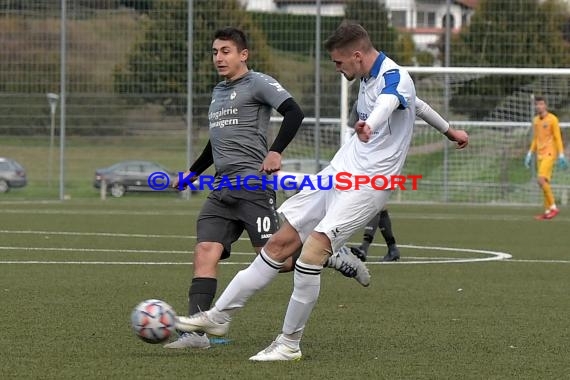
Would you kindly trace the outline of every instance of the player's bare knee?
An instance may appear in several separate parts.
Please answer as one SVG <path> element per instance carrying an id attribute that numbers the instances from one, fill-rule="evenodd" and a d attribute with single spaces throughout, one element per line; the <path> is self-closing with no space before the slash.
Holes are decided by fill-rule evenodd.
<path id="1" fill-rule="evenodd" d="M 194 266 L 194 277 L 216 277 L 217 273 L 217 265 L 223 252 L 223 247 L 221 243 L 207 242 L 201 242 L 196 245 L 193 262 Z"/>
<path id="2" fill-rule="evenodd" d="M 279 230 L 270 237 L 264 249 L 265 253 L 271 258 L 276 261 L 283 262 L 294 254 L 302 245 L 299 235 L 293 227 L 286 222 Z"/>
<path id="3" fill-rule="evenodd" d="M 538 185 L 542 187 L 543 186 L 548 182 L 546 178 L 544 177 L 538 177 L 537 180 Z"/>
<path id="4" fill-rule="evenodd" d="M 283 263 L 283 267 L 282 267 L 279 272 L 284 273 L 292 271 L 294 269 L 293 266 L 293 259 L 292 257 L 288 257 Z M 259 254 L 263 248 L 264 247 L 254 247 L 256 254 Z"/>
<path id="5" fill-rule="evenodd" d="M 306 264 L 315 265 L 323 265 L 328 259 L 332 253 L 331 244 L 329 238 L 325 234 L 319 233 L 313 233 L 308 237 L 303 245 L 303 248 L 299 260 Z"/>

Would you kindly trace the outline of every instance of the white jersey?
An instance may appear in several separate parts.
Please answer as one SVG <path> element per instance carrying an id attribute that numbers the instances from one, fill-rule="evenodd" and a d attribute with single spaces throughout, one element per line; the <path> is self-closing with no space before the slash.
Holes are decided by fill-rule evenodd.
<path id="1" fill-rule="evenodd" d="M 347 143 L 342 146 L 332 159 L 331 166 L 338 172 L 345 171 L 352 174 L 379 175 L 389 176 L 401 173 L 411 140 L 415 118 L 415 87 L 409 73 L 381 52 L 373 65 L 369 79 L 361 79 L 357 105 L 359 119 L 367 122 L 373 130 L 370 140 L 366 143 L 360 141 L 357 136 L 352 136 Z M 393 99 L 397 99 L 397 107 L 392 108 L 388 103 L 393 104 Z"/>

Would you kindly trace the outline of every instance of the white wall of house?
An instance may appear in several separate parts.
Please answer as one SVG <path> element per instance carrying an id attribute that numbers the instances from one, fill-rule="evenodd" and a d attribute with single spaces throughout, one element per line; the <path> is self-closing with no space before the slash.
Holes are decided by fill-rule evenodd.
<path id="1" fill-rule="evenodd" d="M 445 24 L 444 20 L 447 12 L 446 0 L 386 0 L 386 7 L 390 13 L 393 25 L 404 30 L 411 32 L 417 48 L 431 50 L 441 34 L 444 30 Z M 455 32 L 467 24 L 473 11 L 455 4 L 451 4 L 450 11 L 453 29 Z"/>
<path id="2" fill-rule="evenodd" d="M 411 33 L 417 48 L 424 50 L 433 50 L 439 37 L 444 31 L 445 25 L 444 21 L 447 9 L 446 0 L 384 0 L 385 5 L 389 12 L 393 26 Z M 316 14 L 315 4 L 295 4 L 294 2 L 278 7 L 273 0 L 239 0 L 245 5 L 247 10 L 255 11 L 289 13 L 294 14 Z M 450 8 L 453 29 L 454 33 L 469 23 L 473 10 L 451 3 Z M 344 4 L 321 4 L 321 15 L 326 16 L 344 16 Z"/>
<path id="3" fill-rule="evenodd" d="M 240 2 L 246 6 L 246 10 L 250 11 L 265 12 L 274 12 L 278 11 L 276 4 L 273 0 L 240 0 Z"/>
<path id="4" fill-rule="evenodd" d="M 316 14 L 316 6 L 312 5 L 291 4 L 280 7 L 280 11 L 285 13 L 298 14 Z M 344 5 L 340 4 L 328 4 L 324 5 L 321 5 L 321 15 L 326 16 L 340 16 L 344 15 Z"/>
<path id="5" fill-rule="evenodd" d="M 244 5 L 248 11 L 267 12 L 274 12 L 296 14 L 316 14 L 316 8 L 315 4 L 295 4 L 293 1 L 291 4 L 283 5 L 278 7 L 274 0 L 238 0 Z M 321 4 L 321 14 L 325 16 L 340 16 L 344 15 L 344 4 Z"/>

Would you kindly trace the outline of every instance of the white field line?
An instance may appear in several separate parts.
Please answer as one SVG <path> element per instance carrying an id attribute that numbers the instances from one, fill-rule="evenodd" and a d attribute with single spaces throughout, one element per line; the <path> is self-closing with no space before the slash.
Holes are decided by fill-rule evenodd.
<path id="1" fill-rule="evenodd" d="M 160 206 L 153 210 L 135 211 L 126 209 L 116 210 L 81 209 L 69 210 L 54 210 L 48 209 L 44 210 L 30 209 L 20 209 L 4 208 L 1 210 L 2 214 L 30 214 L 35 215 L 39 214 L 48 215 L 95 215 L 146 216 L 184 216 L 197 215 L 199 210 L 175 210 L 167 209 L 161 210 Z M 426 213 L 407 213 L 404 212 L 395 214 L 394 219 L 413 220 L 463 220 L 465 215 L 457 214 L 435 213 L 424 214 Z M 499 221 L 514 221 L 534 223 L 538 223 L 533 217 L 530 211 L 528 215 L 499 215 L 491 213 L 487 214 L 477 214 L 468 216 L 470 220 Z M 541 223 L 548 222 L 570 222 L 570 217 L 562 215 L 551 221 L 541 221 Z"/>
<path id="2" fill-rule="evenodd" d="M 392 263 L 386 263 L 371 261 L 366 265 L 374 265 L 431 264 L 454 263 L 464 263 L 508 260 L 510 262 L 533 263 L 559 263 L 563 264 L 570 263 L 570 260 L 518 259 L 513 259 L 509 253 L 499 251 L 465 248 L 413 245 L 398 245 L 403 248 L 447 252 L 465 253 L 486 256 L 482 257 L 469 257 L 465 258 L 447 257 L 424 257 L 406 256 L 403 261 Z M 93 236 L 127 238 L 154 238 L 177 239 L 195 239 L 197 236 L 189 235 L 134 234 L 120 233 L 97 232 L 52 231 L 38 230 L 0 230 L 0 234 L 60 235 L 77 236 Z M 121 249 L 76 248 L 0 246 L 1 251 L 40 251 L 63 252 L 90 252 L 113 253 L 132 253 L 169 254 L 190 254 L 192 250 L 157 250 Z M 191 265 L 191 262 L 163 262 L 141 261 L 72 261 L 0 260 L 0 264 L 49 264 L 122 265 Z M 247 262 L 222 261 L 220 265 L 247 265 Z M 236 256 L 253 256 L 254 252 L 231 252 Z M 240 241 L 249 241 L 247 237 L 241 237 Z M 382 248 L 382 244 L 371 244 Z M 370 256 L 371 260 L 378 257 Z"/>
<path id="3" fill-rule="evenodd" d="M 117 261 L 22 261 L 0 260 L 0 265 L 5 264 L 24 264 L 61 265 L 165 265 L 193 265 L 189 262 L 139 262 Z M 393 265 L 416 264 L 432 264 L 436 263 L 440 264 L 451 263 L 450 261 L 441 261 L 437 262 L 425 261 L 411 261 L 409 262 L 403 261 L 393 263 L 373 262 L 367 263 L 367 265 Z M 570 260 L 518 260 L 508 260 L 505 262 L 530 263 L 543 263 L 547 264 L 551 263 L 560 264 L 570 264 Z M 219 265 L 250 265 L 246 262 L 229 262 L 221 261 Z"/>
<path id="4" fill-rule="evenodd" d="M 76 236 L 87 236 L 133 238 L 161 238 L 184 239 L 195 239 L 197 236 L 187 235 L 173 235 L 151 234 L 141 234 L 123 233 L 101 232 L 84 232 L 62 231 L 31 230 L 0 230 L 0 234 L 20 234 L 43 235 L 53 235 Z M 239 240 L 246 240 L 248 239 L 242 238 Z"/>
<path id="5" fill-rule="evenodd" d="M 86 209 L 64 210 L 52 210 L 48 209 L 44 210 L 40 209 L 1 209 L 2 214 L 16 214 L 29 215 L 27 214 L 36 215 L 40 214 L 43 215 L 108 215 L 131 216 L 183 216 L 198 215 L 199 210 L 186 210 L 182 211 L 178 210 L 162 210 L 158 206 L 156 210 L 135 211 L 123 209 L 117 210 L 106 210 Z"/>
<path id="6" fill-rule="evenodd" d="M 512 256 L 508 253 L 485 250 L 452 248 L 448 247 L 434 247 L 414 245 L 400 245 L 400 247 L 405 248 L 446 251 L 451 252 L 461 252 L 488 255 L 484 257 L 471 257 L 462 259 L 446 257 L 416 258 L 409 257 L 413 261 L 402 261 L 394 264 L 423 264 L 446 263 L 464 263 L 490 261 L 497 261 L 510 259 Z M 174 254 L 187 254 L 191 251 L 165 250 L 114 249 L 82 248 L 33 247 L 0 246 L 0 250 L 7 251 L 37 251 L 64 252 L 75 252 L 130 253 Z M 136 262 L 96 261 L 39 261 L 35 260 L 31 261 L 0 260 L 0 264 L 95 264 L 104 264 L 106 263 L 118 265 L 160 265 L 160 262 Z M 221 261 L 221 265 L 242 265 L 248 263 L 240 262 L 227 262 Z M 253 256 L 255 253 L 247 252 L 232 252 L 233 255 Z M 186 264 L 191 263 L 177 262 L 164 262 L 163 265 Z M 378 262 L 367 263 L 373 265 L 382 264 Z"/>

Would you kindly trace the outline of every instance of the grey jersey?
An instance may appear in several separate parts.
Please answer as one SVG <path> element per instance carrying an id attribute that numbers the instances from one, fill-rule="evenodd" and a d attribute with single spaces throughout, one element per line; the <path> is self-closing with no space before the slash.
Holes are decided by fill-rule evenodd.
<path id="1" fill-rule="evenodd" d="M 254 175 L 260 176 L 259 169 L 268 151 L 267 134 L 272 108 L 276 109 L 287 99 L 292 96 L 273 78 L 264 74 L 250 70 L 246 75 L 232 82 L 223 81 L 216 85 L 213 91 L 208 115 L 210 140 L 212 145 L 213 159 L 217 176 L 215 186 L 219 183 L 222 175 L 230 178 L 232 184 L 236 185 L 236 176 Z M 253 180 L 247 183 L 255 183 Z"/>

